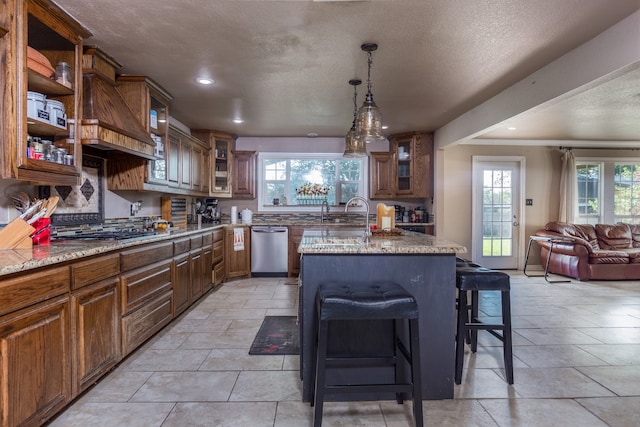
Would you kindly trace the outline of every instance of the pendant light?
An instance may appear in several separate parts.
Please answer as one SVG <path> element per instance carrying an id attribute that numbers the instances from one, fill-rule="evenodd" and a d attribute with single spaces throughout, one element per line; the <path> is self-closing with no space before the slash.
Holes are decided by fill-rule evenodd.
<path id="1" fill-rule="evenodd" d="M 356 126 L 356 131 L 357 139 L 364 141 L 366 143 L 381 141 L 386 141 L 386 137 L 382 133 L 382 115 L 379 109 L 375 103 L 371 91 L 371 76 L 372 52 L 377 50 L 377 44 L 373 43 L 363 43 L 360 49 L 368 53 L 368 65 L 367 88 L 367 92 L 365 100 L 357 113 Z"/>
<path id="2" fill-rule="evenodd" d="M 365 157 L 367 156 L 364 140 L 358 139 L 356 136 L 356 124 L 357 102 L 357 86 L 363 82 L 358 79 L 353 79 L 348 82 L 354 87 L 353 103 L 354 107 L 353 114 L 353 120 L 352 125 L 345 138 L 345 150 L 343 156 L 352 158 Z"/>

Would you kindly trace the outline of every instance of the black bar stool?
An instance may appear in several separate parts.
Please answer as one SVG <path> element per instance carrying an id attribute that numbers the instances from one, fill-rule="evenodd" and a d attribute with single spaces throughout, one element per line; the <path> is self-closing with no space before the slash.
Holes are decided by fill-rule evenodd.
<path id="1" fill-rule="evenodd" d="M 396 394 L 396 401 L 403 404 L 403 394 L 411 394 L 413 398 L 413 413 L 416 427 L 423 427 L 418 317 L 419 313 L 417 302 L 413 295 L 396 283 L 388 282 L 367 284 L 330 283 L 319 286 L 316 297 L 316 305 L 318 317 L 318 326 L 316 368 L 314 381 L 315 391 L 310 403 L 315 406 L 314 417 L 314 427 L 320 427 L 322 422 L 323 403 L 326 395 L 342 393 L 380 393 L 391 392 Z M 391 356 L 351 357 L 347 356 L 328 356 L 327 350 L 329 322 L 336 320 L 378 320 L 381 319 L 394 320 L 393 333 L 394 350 Z M 341 368 L 379 367 L 380 366 L 395 366 L 395 384 L 327 384 L 326 369 Z M 409 350 L 396 334 L 396 324 L 397 320 L 409 320 Z M 411 366 L 411 378 L 409 382 L 398 382 L 399 363 L 403 361 L 398 356 L 398 350 Z"/>
<path id="2" fill-rule="evenodd" d="M 482 267 L 469 261 L 457 260 L 456 271 L 456 285 L 458 289 L 458 305 L 456 343 L 455 384 L 460 384 L 462 378 L 465 340 L 469 343 L 473 353 L 477 352 L 477 336 L 478 330 L 486 330 L 503 343 L 503 355 L 506 379 L 509 384 L 513 384 L 512 330 L 511 323 L 510 294 L 510 279 L 508 274 Z M 479 291 L 501 291 L 502 323 L 489 324 L 481 322 L 478 318 Z M 468 291 L 471 291 L 471 303 L 469 304 L 467 296 Z"/>

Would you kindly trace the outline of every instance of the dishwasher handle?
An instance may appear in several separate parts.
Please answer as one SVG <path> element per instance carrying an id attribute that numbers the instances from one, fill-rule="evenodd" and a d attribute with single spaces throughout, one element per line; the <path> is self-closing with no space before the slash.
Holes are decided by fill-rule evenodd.
<path id="1" fill-rule="evenodd" d="M 287 229 L 255 229 L 255 228 L 251 230 L 256 233 L 280 233 L 287 232 Z"/>

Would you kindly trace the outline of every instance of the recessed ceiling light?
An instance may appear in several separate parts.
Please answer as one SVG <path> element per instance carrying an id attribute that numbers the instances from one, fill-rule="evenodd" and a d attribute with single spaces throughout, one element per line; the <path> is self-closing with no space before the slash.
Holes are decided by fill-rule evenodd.
<path id="1" fill-rule="evenodd" d="M 319 135 L 318 134 L 314 132 L 311 132 L 307 134 L 307 137 L 311 138 L 315 138 Z"/>
<path id="2" fill-rule="evenodd" d="M 511 126 L 506 128 L 509 130 L 516 130 L 517 128 L 513 126 Z"/>
<path id="3" fill-rule="evenodd" d="M 389 128 L 389 126 L 387 125 L 382 125 L 382 129 L 385 130 Z"/>
<path id="4" fill-rule="evenodd" d="M 240 119 L 233 119 L 233 123 L 240 124 L 244 122 L 244 120 Z"/>
<path id="5" fill-rule="evenodd" d="M 196 82 L 203 85 L 210 85 L 216 82 L 212 79 L 203 77 L 198 77 L 200 78 L 196 78 Z"/>

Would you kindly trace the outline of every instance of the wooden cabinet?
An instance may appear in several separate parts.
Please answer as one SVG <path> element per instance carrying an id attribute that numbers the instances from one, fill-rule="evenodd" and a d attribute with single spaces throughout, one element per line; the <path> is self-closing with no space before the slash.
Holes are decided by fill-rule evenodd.
<path id="1" fill-rule="evenodd" d="M 433 198 L 433 135 L 429 133 L 414 133 L 397 134 L 390 137 L 391 145 L 391 152 L 379 152 L 371 153 L 371 199 L 402 198 Z"/>
<path id="2" fill-rule="evenodd" d="M 229 198 L 233 196 L 233 181 L 232 177 L 233 171 L 233 164 L 232 153 L 235 147 L 235 137 L 227 133 L 204 129 L 192 130 L 192 135 L 203 141 L 211 148 L 210 155 L 210 172 L 205 179 L 210 180 L 210 195 L 221 198 Z"/>
<path id="3" fill-rule="evenodd" d="M 3 394 L 2 398 L 1 413 L 3 426 L 41 425 L 66 405 L 72 399 L 69 327 L 69 298 L 65 294 L 0 318 L 0 361 L 3 367 L 0 371 L 0 386 Z"/>
<path id="4" fill-rule="evenodd" d="M 6 27 L 7 33 L 0 41 L 0 54 L 3 78 L 0 82 L 0 178 L 12 178 L 50 185 L 75 185 L 79 182 L 81 160 L 80 133 L 82 78 L 82 40 L 91 35 L 84 28 L 53 3 L 47 0 L 4 1 L 0 13 L 0 20 Z M 27 56 L 42 54 L 55 67 L 58 62 L 67 62 L 71 67 L 71 88 L 48 78 L 50 72 L 41 67 L 42 74 L 34 70 L 33 64 Z M 74 158 L 70 165 L 44 160 L 44 154 L 38 151 L 39 145 L 32 141 L 33 148 L 28 146 L 28 137 L 50 141 L 57 147 L 65 149 Z M 45 107 L 27 101 L 28 95 L 27 91 L 46 96 L 47 100 L 59 102 L 65 107 L 66 121 Z M 35 106 L 28 110 L 29 103 Z M 72 121 L 76 130 L 72 131 Z"/>
<path id="5" fill-rule="evenodd" d="M 213 241 L 212 248 L 212 255 L 213 273 L 212 280 L 214 285 L 221 284 L 225 277 L 224 248 L 224 238 L 225 234 L 223 229 L 218 229 L 213 231 L 212 240 Z"/>
<path id="6" fill-rule="evenodd" d="M 172 264 L 173 260 L 173 243 L 169 241 L 128 250 L 124 250 L 120 254 L 121 273 L 120 284 L 122 351 L 124 357 L 170 322 L 173 316 Z"/>
<path id="7" fill-rule="evenodd" d="M 118 288 L 119 262 L 119 254 L 111 254 L 71 264 L 71 333 L 73 374 L 72 387 L 74 396 L 85 390 L 120 361 L 120 317 Z"/>
<path id="8" fill-rule="evenodd" d="M 169 127 L 170 136 L 169 140 L 170 146 L 170 150 L 168 154 L 168 165 L 169 186 L 177 187 L 182 190 L 184 194 L 201 195 L 209 195 L 209 184 L 204 184 L 204 182 L 209 180 L 209 176 L 211 167 L 209 163 L 210 155 L 210 147 L 207 142 L 187 134 L 172 126 Z"/>
<path id="9" fill-rule="evenodd" d="M 233 151 L 233 169 L 232 190 L 233 198 L 251 199 L 255 199 L 255 171 L 256 151 Z"/>
<path id="10" fill-rule="evenodd" d="M 201 274 L 202 280 L 203 294 L 205 294 L 212 288 L 213 284 L 212 276 L 213 272 L 213 233 L 207 232 L 202 235 L 202 269 Z"/>
<path id="11" fill-rule="evenodd" d="M 225 272 L 226 279 L 241 277 L 250 277 L 250 271 L 251 267 L 250 258 L 250 231 L 249 227 L 227 227 L 225 233 L 225 252 L 224 256 Z M 234 228 L 243 228 L 244 232 L 244 250 L 234 250 Z"/>
<path id="12" fill-rule="evenodd" d="M 174 241 L 173 278 L 173 284 L 174 306 L 173 315 L 175 317 L 184 311 L 191 304 L 191 277 L 190 238 L 185 238 L 177 239 Z"/>
<path id="13" fill-rule="evenodd" d="M 68 267 L 55 267 L 0 280 L 0 367 L 0 403 L 0 414 L 3 426 L 40 425 L 67 404 L 72 399 L 71 376 L 69 302 L 70 275 Z"/>
<path id="14" fill-rule="evenodd" d="M 167 143 L 169 124 L 169 104 L 172 98 L 170 94 L 153 80 L 146 76 L 122 75 L 117 78 L 116 87 L 134 114 L 150 135 L 156 145 L 154 152 L 157 159 L 148 161 L 147 182 L 166 185 L 168 181 L 167 172 Z"/>
<path id="15" fill-rule="evenodd" d="M 289 226 L 289 233 L 288 251 L 289 255 L 288 268 L 288 277 L 298 276 L 300 271 L 300 255 L 297 250 L 302 238 L 304 227 L 298 226 Z"/>
<path id="16" fill-rule="evenodd" d="M 202 273 L 204 269 L 202 253 L 202 235 L 191 237 L 191 273 L 192 277 L 191 284 L 191 300 L 194 301 L 198 299 L 203 293 L 203 282 Z"/>

